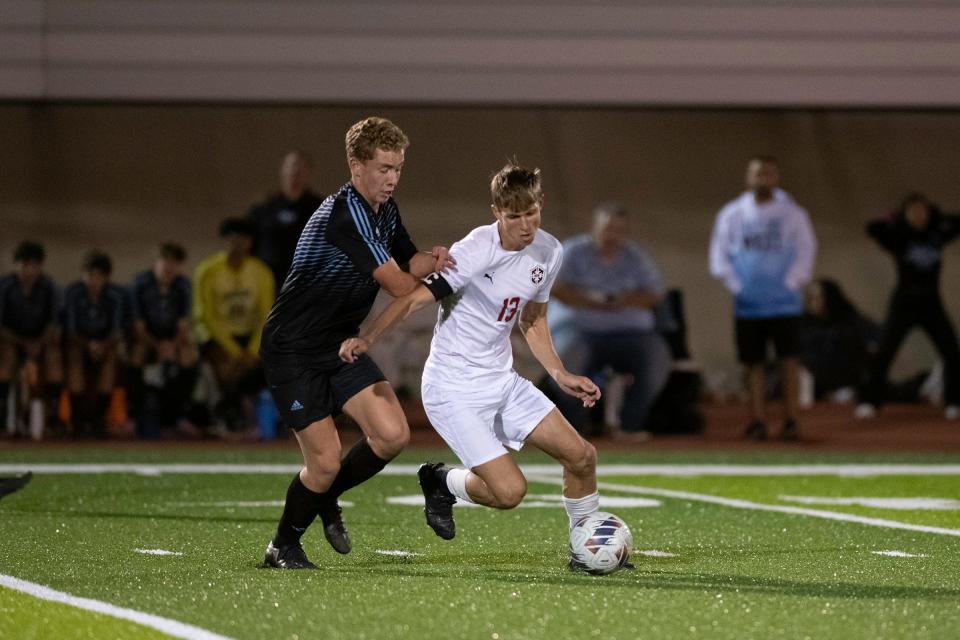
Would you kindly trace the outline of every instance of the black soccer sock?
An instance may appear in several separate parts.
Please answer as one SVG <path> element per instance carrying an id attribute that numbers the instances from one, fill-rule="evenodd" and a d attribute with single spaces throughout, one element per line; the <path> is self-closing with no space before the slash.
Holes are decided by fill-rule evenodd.
<path id="1" fill-rule="evenodd" d="M 194 367 L 181 368 L 177 378 L 173 381 L 171 392 L 177 408 L 178 417 L 181 417 L 187 413 L 191 402 L 196 384 L 198 369 Z"/>
<path id="2" fill-rule="evenodd" d="M 342 460 L 340 469 L 329 489 L 327 490 L 326 495 L 335 499 L 351 488 L 364 482 L 378 473 L 388 464 L 389 460 L 384 460 L 377 456 L 369 445 L 368 440 L 364 437 L 354 445 Z"/>
<path id="3" fill-rule="evenodd" d="M 71 406 L 71 423 L 73 427 L 74 436 L 81 436 L 86 435 L 89 431 L 89 410 L 86 396 L 82 394 L 70 394 Z"/>
<path id="4" fill-rule="evenodd" d="M 49 406 L 54 409 L 54 410 L 50 417 L 55 419 L 58 415 L 59 411 L 59 404 L 62 387 L 59 383 L 46 383 L 44 386 L 44 390 L 43 394 Z"/>
<path id="5" fill-rule="evenodd" d="M 108 394 L 98 394 L 95 399 L 92 411 L 93 415 L 91 419 L 93 425 L 94 435 L 98 437 L 102 437 L 106 435 L 107 412 L 110 406 L 111 396 Z"/>
<path id="6" fill-rule="evenodd" d="M 301 482 L 299 471 L 289 485 L 284 508 L 273 543 L 278 547 L 299 543 L 301 537 L 316 517 L 322 504 L 327 500 L 326 494 L 313 492 Z"/>

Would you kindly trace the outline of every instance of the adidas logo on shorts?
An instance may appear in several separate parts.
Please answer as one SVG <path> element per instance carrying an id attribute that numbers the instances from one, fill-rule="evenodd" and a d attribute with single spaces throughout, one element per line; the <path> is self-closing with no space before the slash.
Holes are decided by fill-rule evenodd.
<path id="1" fill-rule="evenodd" d="M 297 400 L 294 400 L 290 408 L 291 411 L 296 411 L 301 410 L 305 407 Z"/>

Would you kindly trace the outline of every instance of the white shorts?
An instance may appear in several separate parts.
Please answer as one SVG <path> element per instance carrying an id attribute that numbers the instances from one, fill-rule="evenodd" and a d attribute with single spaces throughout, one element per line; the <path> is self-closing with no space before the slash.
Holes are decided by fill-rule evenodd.
<path id="1" fill-rule="evenodd" d="M 473 468 L 503 455 L 506 447 L 519 451 L 529 434 L 556 406 L 528 380 L 512 371 L 493 380 L 485 379 L 479 389 L 466 384 L 458 388 L 426 382 L 422 382 L 422 400 L 427 416 L 435 429 L 466 467 Z"/>

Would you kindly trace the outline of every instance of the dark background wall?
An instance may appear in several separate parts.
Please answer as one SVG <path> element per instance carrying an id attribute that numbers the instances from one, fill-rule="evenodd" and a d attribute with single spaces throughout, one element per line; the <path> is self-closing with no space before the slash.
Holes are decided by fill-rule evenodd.
<path id="1" fill-rule="evenodd" d="M 0 103 L 0 260 L 7 265 L 13 246 L 24 237 L 41 238 L 48 246 L 50 272 L 62 283 L 76 276 L 83 252 L 96 245 L 114 256 L 120 281 L 149 264 L 154 246 L 164 238 L 182 242 L 190 251 L 190 266 L 219 247 L 215 228 L 222 217 L 244 214 L 248 206 L 276 187 L 278 163 L 288 148 L 303 148 L 316 160 L 316 189 L 329 193 L 347 179 L 342 137 L 349 124 L 371 113 L 390 117 L 403 127 L 412 141 L 398 196 L 405 222 L 418 244 L 450 243 L 489 219 L 487 179 L 509 157 L 543 168 L 547 195 L 544 228 L 562 238 L 586 228 L 590 206 L 603 199 L 626 201 L 636 216 L 635 235 L 658 260 L 669 284 L 686 292 L 693 350 L 719 383 L 735 380 L 728 295 L 707 274 L 707 245 L 716 210 L 740 191 L 745 161 L 754 152 L 772 153 L 782 159 L 784 185 L 810 213 L 821 244 L 816 274 L 837 278 L 862 308 L 879 318 L 893 282 L 893 264 L 861 231 L 866 218 L 888 211 L 907 190 L 921 189 L 949 209 L 960 210 L 960 113 L 949 111 L 736 110 L 498 107 L 360 107 Z M 960 318 L 960 249 L 947 250 L 943 289 L 954 320 Z M 930 364 L 931 353 L 924 341 L 914 338 L 899 365 L 900 372 Z"/>

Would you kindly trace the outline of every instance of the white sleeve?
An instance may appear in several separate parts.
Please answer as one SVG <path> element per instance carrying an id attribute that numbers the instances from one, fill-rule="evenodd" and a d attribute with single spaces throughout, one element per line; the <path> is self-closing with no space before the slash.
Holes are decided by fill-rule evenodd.
<path id="1" fill-rule="evenodd" d="M 448 252 L 456 261 L 456 265 L 441 276 L 450 286 L 453 291 L 458 291 L 464 288 L 477 273 L 485 267 L 489 252 L 478 239 L 478 233 L 471 233 L 461 240 L 454 243 Z"/>
<path id="2" fill-rule="evenodd" d="M 792 290 L 798 290 L 811 281 L 817 250 L 817 241 L 807 212 L 803 209 L 798 207 L 794 215 L 793 238 L 795 245 L 795 254 L 793 262 L 786 276 L 785 284 Z"/>
<path id="3" fill-rule="evenodd" d="M 723 208 L 718 214 L 712 234 L 709 251 L 709 268 L 712 276 L 723 281 L 728 290 L 735 295 L 741 290 L 742 286 L 737 277 L 729 256 L 729 250 L 731 239 L 730 221 L 733 211 L 729 206 Z"/>

